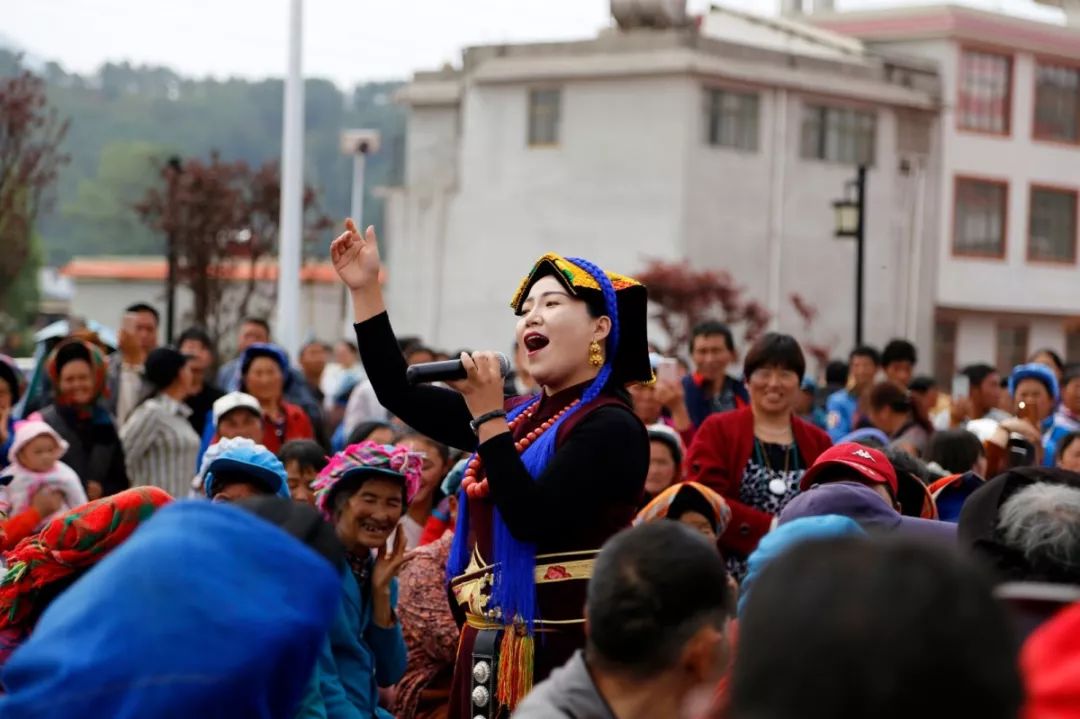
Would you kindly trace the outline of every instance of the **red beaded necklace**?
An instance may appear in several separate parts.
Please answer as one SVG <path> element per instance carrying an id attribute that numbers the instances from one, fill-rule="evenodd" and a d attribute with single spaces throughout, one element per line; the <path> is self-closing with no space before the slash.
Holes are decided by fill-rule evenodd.
<path id="1" fill-rule="evenodd" d="M 482 471 L 482 461 L 478 452 L 472 458 L 467 465 L 464 474 L 462 486 L 468 497 L 475 499 L 487 497 L 490 492 L 489 484 L 487 478 L 478 479 Z M 576 399 L 550 418 L 546 420 L 536 429 L 531 431 L 523 438 L 515 442 L 515 448 L 520 455 L 526 449 L 542 434 L 553 426 L 571 409 L 579 403 L 580 399 Z M 532 417 L 535 413 L 535 409 L 531 409 L 519 415 L 509 422 L 509 427 L 512 435 L 516 427 Z"/>

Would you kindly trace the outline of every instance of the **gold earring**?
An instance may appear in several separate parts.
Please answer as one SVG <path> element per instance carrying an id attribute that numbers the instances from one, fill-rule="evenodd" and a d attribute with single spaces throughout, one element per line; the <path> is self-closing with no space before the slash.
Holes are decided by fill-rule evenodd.
<path id="1" fill-rule="evenodd" d="M 602 366 L 604 362 L 601 346 L 597 341 L 593 341 L 590 345 L 589 350 L 589 361 L 592 366 L 598 368 Z"/>

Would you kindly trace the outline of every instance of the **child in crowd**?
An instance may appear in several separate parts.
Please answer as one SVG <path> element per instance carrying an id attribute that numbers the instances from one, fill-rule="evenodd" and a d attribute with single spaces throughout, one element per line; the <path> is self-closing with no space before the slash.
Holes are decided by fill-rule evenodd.
<path id="1" fill-rule="evenodd" d="M 329 461 L 320 445 L 313 440 L 291 440 L 283 445 L 278 457 L 285 467 L 290 495 L 294 501 L 315 506 L 314 492 L 311 485 Z"/>
<path id="2" fill-rule="evenodd" d="M 62 496 L 62 501 L 53 513 L 66 511 L 86 503 L 88 499 L 78 475 L 59 459 L 68 451 L 68 443 L 47 423 L 40 421 L 25 421 L 17 424 L 14 437 L 8 455 L 9 465 L 0 478 L 0 516 L 12 516 L 20 514 L 32 507 L 35 494 L 44 489 L 58 491 Z M 40 525 L 51 517 L 41 517 Z"/>

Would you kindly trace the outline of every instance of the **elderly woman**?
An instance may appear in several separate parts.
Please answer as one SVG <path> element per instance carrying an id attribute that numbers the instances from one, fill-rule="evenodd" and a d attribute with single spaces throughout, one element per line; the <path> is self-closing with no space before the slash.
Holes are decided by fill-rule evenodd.
<path id="1" fill-rule="evenodd" d="M 699 429 L 687 456 L 688 478 L 714 489 L 727 500 L 732 512 L 732 520 L 718 542 L 733 574 L 740 579 L 745 572 L 745 560 L 771 526 L 774 517 L 799 490 L 799 483 L 804 472 L 830 444 L 829 435 L 795 415 L 805 364 L 803 352 L 794 338 L 786 334 L 768 333 L 755 342 L 745 357 L 744 368 L 751 401 L 747 408 L 710 416 Z"/>
<path id="2" fill-rule="evenodd" d="M 0 667 L 10 655 L 30 634 L 39 617 L 56 597 L 131 535 L 133 531 L 157 509 L 172 501 L 167 493 L 154 487 L 140 487 L 82 505 L 54 518 L 36 535 L 25 540 L 4 556 L 9 568 L 0 581 Z"/>
<path id="3" fill-rule="evenodd" d="M 264 432 L 262 444 L 273 453 L 279 452 L 283 444 L 294 439 L 315 439 L 315 433 L 310 419 L 302 407 L 284 401 L 285 390 L 293 380 L 286 354 L 280 347 L 272 344 L 257 343 L 248 347 L 241 357 L 241 391 L 249 393 L 257 399 L 262 407 Z"/>
<path id="4" fill-rule="evenodd" d="M 193 371 L 188 357 L 171 348 L 157 348 L 149 353 L 144 365 L 144 380 L 148 385 L 148 396 L 138 404 L 122 428 L 120 436 L 124 449 L 129 478 L 135 485 L 148 485 L 160 487 L 175 497 L 184 497 L 188 493 L 199 450 L 199 437 L 190 424 L 191 409 L 184 403 L 194 390 Z"/>
<path id="5" fill-rule="evenodd" d="M 456 612 L 465 620 L 458 648 L 449 709 L 450 718 L 506 716 L 533 685 L 584 645 L 584 597 L 596 550 L 634 518 L 648 469 L 649 448 L 646 430 L 631 408 L 622 387 L 651 379 L 646 333 L 646 288 L 630 278 L 609 274 L 587 261 L 547 254 L 534 265 L 510 303 L 517 316 L 516 341 L 526 349 L 525 368 L 542 390 L 529 398 L 506 401 L 499 362 L 492 351 L 460 355 L 467 377 L 456 391 L 430 386 L 411 386 L 406 379 L 406 366 L 387 316 L 379 282 L 380 262 L 373 227 L 362 236 L 350 219 L 330 249 L 335 268 L 352 293 L 358 343 L 368 376 L 381 404 L 404 422 L 437 441 L 475 454 L 465 472 L 454 542 L 448 567 Z"/>
<path id="6" fill-rule="evenodd" d="M 58 344 L 46 362 L 46 371 L 55 392 L 55 402 L 41 410 L 41 418 L 55 429 L 69 444 L 69 449 L 61 459 L 80 476 L 90 500 L 129 488 L 123 448 L 113 421 L 103 402 L 106 384 L 106 363 L 97 345 L 75 339 L 67 339 Z"/>

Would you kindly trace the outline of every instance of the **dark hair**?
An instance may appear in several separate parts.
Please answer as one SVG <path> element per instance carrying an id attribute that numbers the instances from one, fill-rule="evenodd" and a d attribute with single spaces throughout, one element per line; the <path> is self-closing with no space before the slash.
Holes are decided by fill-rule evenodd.
<path id="1" fill-rule="evenodd" d="M 322 447 L 317 443 L 311 440 L 300 439 L 287 441 L 279 451 L 278 458 L 284 465 L 291 461 L 295 461 L 301 469 L 311 469 L 317 472 L 322 470 L 329 462 Z"/>
<path id="2" fill-rule="evenodd" d="M 435 448 L 444 465 L 448 467 L 450 456 L 450 451 L 448 446 L 437 441 L 415 430 L 409 429 L 396 438 L 395 443 L 400 443 L 406 440 L 413 439 L 425 442 Z"/>
<path id="3" fill-rule="evenodd" d="M 833 360 L 826 365 L 825 372 L 825 381 L 827 385 L 842 385 L 846 384 L 849 372 L 849 364 L 842 361 Z"/>
<path id="4" fill-rule="evenodd" d="M 301 354 L 309 348 L 313 346 L 321 346 L 324 350 L 328 351 L 332 351 L 332 348 L 325 342 L 315 339 L 307 342 L 302 345 L 300 349 L 299 354 Z"/>
<path id="5" fill-rule="evenodd" d="M 1061 388 L 1062 389 L 1071 382 L 1080 379 L 1080 363 L 1071 363 L 1066 366 L 1062 377 Z"/>
<path id="6" fill-rule="evenodd" d="M 853 349 L 849 355 L 849 362 L 857 357 L 862 357 L 871 359 L 876 367 L 882 364 L 881 354 L 875 347 L 868 345 L 859 345 Z"/>
<path id="7" fill-rule="evenodd" d="M 267 320 L 263 318 L 254 316 L 246 316 L 241 321 L 240 326 L 247 324 L 251 324 L 256 325 L 264 329 L 269 339 L 271 335 L 271 329 Z"/>
<path id="8" fill-rule="evenodd" d="M 923 375 L 913 377 L 908 387 L 909 391 L 924 393 L 938 387 L 937 382 L 934 378 Z"/>
<path id="9" fill-rule="evenodd" d="M 677 661 L 686 642 L 706 624 L 721 628 L 734 609 L 725 563 L 714 546 L 701 535 L 678 523 L 665 521 L 643 524 L 615 535 L 600 549 L 587 590 L 587 613 L 589 624 L 586 652 L 590 666 L 632 677 L 648 677 L 672 667 Z"/>
<path id="10" fill-rule="evenodd" d="M 798 342 L 790 335 L 769 332 L 763 335 L 753 344 L 747 353 L 744 363 L 744 374 L 747 378 L 758 369 L 765 367 L 778 367 L 795 372 L 801 380 L 805 373 L 806 365 L 804 355 Z"/>
<path id="11" fill-rule="evenodd" d="M 917 351 L 915 346 L 909 341 L 902 339 L 892 339 L 885 347 L 881 356 L 881 364 L 886 367 L 896 362 L 908 361 L 913 365 L 917 364 Z"/>
<path id="12" fill-rule="evenodd" d="M 399 351 L 404 355 L 408 354 L 414 347 L 422 345 L 422 340 L 417 336 L 408 335 L 410 336 L 399 336 L 397 340 L 398 343 Z"/>
<path id="13" fill-rule="evenodd" d="M 338 345 L 345 346 L 349 352 L 355 356 L 359 356 L 359 352 L 358 347 L 355 343 L 348 340 L 343 339 L 338 341 Z"/>
<path id="14" fill-rule="evenodd" d="M 251 472 L 235 469 L 213 472 L 213 478 L 210 491 L 210 498 L 215 497 L 229 486 L 237 484 L 246 484 L 256 489 L 261 494 L 275 496 L 275 491 L 265 479 Z"/>
<path id="15" fill-rule="evenodd" d="M 867 400 L 870 408 L 876 410 L 887 408 L 899 413 L 909 413 L 917 424 L 929 433 L 933 433 L 934 429 L 933 424 L 919 406 L 912 401 L 909 392 L 888 381 L 883 381 L 874 386 L 870 392 Z"/>
<path id="16" fill-rule="evenodd" d="M 160 324 L 160 315 L 157 309 L 146 303 L 138 302 L 125 307 L 125 313 L 150 313 L 154 318 L 155 325 Z"/>
<path id="17" fill-rule="evenodd" d="M 997 372 L 996 368 L 988 364 L 980 363 L 965 366 L 959 373 L 967 377 L 972 388 L 979 386 L 986 380 L 986 378 Z"/>
<path id="18" fill-rule="evenodd" d="M 176 341 L 176 347 L 179 348 L 185 341 L 195 341 L 199 343 L 213 355 L 216 355 L 216 349 L 208 333 L 202 329 L 197 327 L 191 327 L 184 330 L 179 336 Z"/>
<path id="19" fill-rule="evenodd" d="M 706 320 L 698 324 L 692 329 L 689 348 L 692 353 L 695 342 L 699 337 L 720 336 L 724 338 L 727 349 L 731 352 L 735 352 L 735 345 L 733 335 L 729 327 L 725 324 L 716 320 Z"/>
<path id="20" fill-rule="evenodd" d="M 923 461 L 904 450 L 893 447 L 886 447 L 881 450 L 893 466 L 899 478 L 903 475 L 910 475 L 924 485 L 929 484 L 931 477 L 930 469 Z M 913 503 L 917 503 L 921 510 L 921 504 L 923 500 L 923 493 L 919 492 L 917 497 L 912 497 Z M 897 498 L 903 505 L 904 497 Z M 901 492 L 903 492 L 903 484 L 901 481 L 900 486 Z M 916 512 L 913 516 L 920 516 Z"/>
<path id="21" fill-rule="evenodd" d="M 981 456 L 985 456 L 985 450 L 982 443 L 975 434 L 963 429 L 937 431 L 931 438 L 927 451 L 926 458 L 927 462 L 935 462 L 950 474 L 957 474 L 970 471 Z"/>
<path id="22" fill-rule="evenodd" d="M 960 716 L 1000 719 L 1016 717 L 1024 697 L 1016 661 L 1018 646 L 1004 608 L 994 600 L 989 583 L 976 567 L 958 554 L 916 543 L 845 538 L 803 542 L 781 555 L 763 569 L 740 617 L 739 639 L 732 680 L 732 716 L 760 719 L 909 719 L 949 719 Z"/>
<path id="23" fill-rule="evenodd" d="M 425 353 L 429 354 L 433 357 L 436 357 L 437 353 L 435 350 L 425 345 L 417 344 L 410 347 L 403 352 L 403 354 L 406 358 L 419 353 Z"/>
<path id="24" fill-rule="evenodd" d="M 1035 357 L 1041 354 L 1048 355 L 1059 373 L 1064 372 L 1065 368 L 1065 364 L 1059 353 L 1052 349 L 1046 348 L 1038 349 L 1030 355 L 1028 362 L 1033 362 Z"/>
<path id="25" fill-rule="evenodd" d="M 388 423 L 380 421 L 370 421 L 357 424 L 348 437 L 347 441 L 347 445 L 353 445 L 364 441 L 368 439 L 372 433 L 379 429 L 388 429 L 393 430 L 393 427 Z"/>
<path id="26" fill-rule="evenodd" d="M 1080 431 L 1074 431 L 1063 437 L 1060 441 L 1057 448 L 1057 455 L 1056 459 L 1060 461 L 1068 447 L 1075 441 L 1080 439 Z"/>

